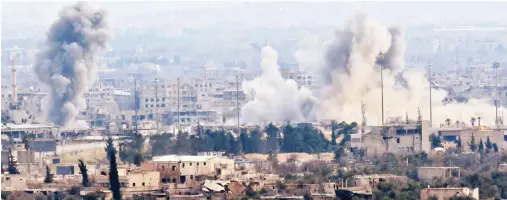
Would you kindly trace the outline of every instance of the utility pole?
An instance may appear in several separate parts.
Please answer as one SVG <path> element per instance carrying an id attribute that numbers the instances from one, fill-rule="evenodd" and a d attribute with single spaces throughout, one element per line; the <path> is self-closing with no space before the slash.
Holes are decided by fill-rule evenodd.
<path id="1" fill-rule="evenodd" d="M 139 103 L 138 99 L 137 82 L 137 77 L 138 76 L 134 75 L 134 88 L 135 108 L 135 134 L 138 134 L 138 115 Z"/>
<path id="2" fill-rule="evenodd" d="M 179 133 L 180 127 L 180 80 L 181 79 L 177 78 L 177 121 L 178 119 L 177 124 L 177 130 Z"/>
<path id="3" fill-rule="evenodd" d="M 384 125 L 384 93 L 383 76 L 383 67 L 382 63 L 380 63 L 381 84 L 381 118 L 382 116 L 381 124 Z M 381 60 L 383 59 L 383 55 L 381 51 L 379 54 L 379 56 Z"/>
<path id="4" fill-rule="evenodd" d="M 429 105 L 430 109 L 429 107 L 430 115 L 430 127 L 432 127 L 432 82 L 431 75 L 432 77 L 431 70 L 431 65 L 432 64 L 428 65 L 428 72 L 429 88 Z"/>
<path id="5" fill-rule="evenodd" d="M 499 104 L 498 99 L 498 68 L 500 67 L 498 62 L 494 62 L 496 63 L 493 63 L 493 67 L 495 70 L 496 75 L 495 92 L 495 124 L 497 129 L 499 129 L 498 116 L 498 108 Z"/>
<path id="6" fill-rule="evenodd" d="M 362 133 L 366 132 L 364 131 L 367 123 L 366 120 L 365 105 L 362 101 L 361 103 L 361 107 L 362 117 Z"/>
<path id="7" fill-rule="evenodd" d="M 236 101 L 237 117 L 237 121 L 238 135 L 240 132 L 240 119 L 239 102 L 239 88 L 238 75 L 236 75 Z"/>
<path id="8" fill-rule="evenodd" d="M 158 78 L 155 78 L 155 90 L 156 106 L 156 133 L 158 136 L 159 132 L 159 114 L 158 110 L 160 103 L 159 105 L 158 90 Z"/>

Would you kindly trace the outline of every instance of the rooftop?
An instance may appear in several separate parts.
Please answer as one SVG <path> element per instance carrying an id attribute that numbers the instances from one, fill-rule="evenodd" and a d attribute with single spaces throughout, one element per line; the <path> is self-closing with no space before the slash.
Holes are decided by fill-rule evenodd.
<path id="1" fill-rule="evenodd" d="M 163 156 L 157 156 L 153 157 L 153 161 L 158 162 L 199 162 L 203 162 L 215 157 L 217 156 L 202 156 L 184 155 L 165 155 Z"/>

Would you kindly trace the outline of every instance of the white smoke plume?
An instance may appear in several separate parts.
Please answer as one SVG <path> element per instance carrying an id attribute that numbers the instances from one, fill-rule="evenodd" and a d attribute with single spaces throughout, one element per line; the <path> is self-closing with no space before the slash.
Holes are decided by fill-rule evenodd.
<path id="1" fill-rule="evenodd" d="M 51 89 L 48 117 L 51 122 L 66 127 L 74 125 L 78 112 L 86 107 L 86 102 L 84 98 L 85 93 L 95 80 L 96 76 L 96 68 L 95 55 L 97 51 L 106 48 L 107 42 L 110 38 L 105 11 L 97 11 L 84 2 L 78 2 L 77 4 L 63 8 L 59 14 L 58 20 L 53 23 L 48 31 L 44 46 L 39 51 L 36 57 L 35 70 L 38 77 L 43 83 L 48 85 Z"/>
<path id="2" fill-rule="evenodd" d="M 380 69 L 383 68 L 384 102 L 384 112 L 385 120 L 389 117 L 403 117 L 407 111 L 411 119 L 416 119 L 420 108 L 423 118 L 429 121 L 429 84 L 425 76 L 425 72 L 416 70 L 404 70 L 405 41 L 403 32 L 400 28 L 383 26 L 376 21 L 363 15 L 358 15 L 346 25 L 343 30 L 338 31 L 335 38 L 327 47 L 324 66 L 316 64 L 320 71 L 320 77 L 323 81 L 324 89 L 323 95 L 320 99 L 320 108 L 318 112 L 318 119 L 331 119 L 347 121 L 361 121 L 361 101 L 365 104 L 368 121 L 371 125 L 381 123 L 381 78 Z M 457 121 L 468 123 L 472 117 L 481 117 L 483 124 L 494 124 L 494 105 L 489 104 L 487 100 L 472 99 L 466 104 L 445 104 L 441 101 L 447 96 L 447 92 L 432 90 L 433 124 L 445 124 L 445 119 L 450 118 L 453 124 Z"/>
<path id="3" fill-rule="evenodd" d="M 278 53 L 272 47 L 267 46 L 261 49 L 261 62 L 262 74 L 253 80 L 244 82 L 242 88 L 245 93 L 251 100 L 242 107 L 241 112 L 241 121 L 244 123 L 251 123 L 253 124 L 275 122 L 283 122 L 288 120 L 297 121 L 306 121 L 313 120 L 315 116 L 315 112 L 318 100 L 312 95 L 311 91 L 304 87 L 298 88 L 297 84 L 293 79 L 285 80 L 281 74 L 277 63 L 278 59 Z"/>

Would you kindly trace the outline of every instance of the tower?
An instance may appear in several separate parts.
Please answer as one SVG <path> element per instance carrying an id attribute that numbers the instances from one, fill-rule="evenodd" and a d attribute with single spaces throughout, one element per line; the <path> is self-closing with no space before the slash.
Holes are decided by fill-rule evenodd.
<path id="1" fill-rule="evenodd" d="M 16 59 L 15 54 L 12 54 L 11 57 L 11 62 L 12 80 L 12 96 L 11 105 L 15 107 L 17 106 L 17 89 L 16 72 Z"/>

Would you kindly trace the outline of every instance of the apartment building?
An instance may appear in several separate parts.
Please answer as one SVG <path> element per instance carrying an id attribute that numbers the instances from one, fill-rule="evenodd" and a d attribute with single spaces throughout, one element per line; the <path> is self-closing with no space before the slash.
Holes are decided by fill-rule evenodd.
<path id="1" fill-rule="evenodd" d="M 369 133 L 359 134 L 351 139 L 351 148 L 364 148 L 366 151 L 366 156 L 369 157 L 380 156 L 386 153 L 392 153 L 396 155 L 405 155 L 414 154 L 422 152 L 430 152 L 431 148 L 429 133 L 429 121 L 423 120 L 422 122 L 409 124 L 405 124 L 397 123 L 380 126 L 371 127 L 371 131 Z"/>

